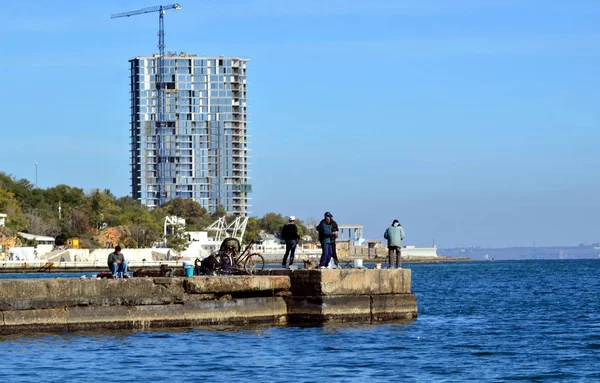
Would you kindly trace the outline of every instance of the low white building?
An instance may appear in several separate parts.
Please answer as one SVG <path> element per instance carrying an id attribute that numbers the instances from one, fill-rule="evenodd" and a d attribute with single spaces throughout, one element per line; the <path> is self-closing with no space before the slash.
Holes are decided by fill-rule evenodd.
<path id="1" fill-rule="evenodd" d="M 272 234 L 260 234 L 260 243 L 256 247 L 258 251 L 265 252 L 277 252 L 285 248 L 285 243 L 279 238 Z"/>
<path id="2" fill-rule="evenodd" d="M 196 232 L 187 232 L 185 233 L 188 237 L 190 241 L 188 248 L 180 253 L 179 255 L 186 259 L 195 259 L 197 258 L 202 259 L 218 249 L 221 243 L 217 242 L 213 238 L 209 237 L 208 232 L 204 231 L 198 231 Z"/>
<path id="3" fill-rule="evenodd" d="M 0 227 L 1 227 L 5 226 L 7 215 L 8 214 L 0 213 Z"/>
<path id="4" fill-rule="evenodd" d="M 36 242 L 35 251 L 34 250 L 35 257 L 39 259 L 42 256 L 50 252 L 54 249 L 55 242 L 55 238 L 47 236 L 35 235 L 27 233 L 19 232 L 17 234 L 21 237 L 27 240 L 32 240 Z"/>
<path id="5" fill-rule="evenodd" d="M 424 248 L 409 245 L 402 247 L 401 252 L 403 257 L 438 257 L 437 251 L 437 247 L 436 246 Z"/>

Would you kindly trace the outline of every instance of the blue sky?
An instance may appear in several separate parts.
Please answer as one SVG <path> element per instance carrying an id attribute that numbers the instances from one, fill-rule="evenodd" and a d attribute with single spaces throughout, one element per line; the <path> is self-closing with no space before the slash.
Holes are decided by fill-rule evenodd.
<path id="1" fill-rule="evenodd" d="M 407 231 L 407 244 L 429 245 L 434 238 L 439 247 L 577 244 L 600 241 L 600 180 L 598 176 L 600 126 L 600 3 L 596 1 L 436 0 L 374 1 L 336 0 L 206 0 L 181 2 L 183 9 L 165 16 L 167 49 L 205 55 L 229 55 L 249 58 L 250 133 L 252 145 L 253 211 L 256 216 L 272 211 L 307 219 L 331 211 L 339 223 L 362 223 L 369 238 L 379 238 L 392 220 L 398 217 Z M 0 171 L 35 182 L 35 161 L 39 162 L 39 186 L 44 188 L 64 183 L 85 189 L 109 188 L 118 196 L 129 195 L 128 58 L 157 52 L 157 14 L 110 20 L 110 14 L 159 4 L 143 1 L 32 1 L 26 3 L 2 1 L 4 42 L 0 55 L 2 121 L 0 141 Z"/>

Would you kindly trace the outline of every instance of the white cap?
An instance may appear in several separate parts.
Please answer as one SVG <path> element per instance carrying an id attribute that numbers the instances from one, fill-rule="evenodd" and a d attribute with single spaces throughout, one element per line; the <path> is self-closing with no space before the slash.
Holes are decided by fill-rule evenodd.
<path id="1" fill-rule="evenodd" d="M 296 220 L 295 216 L 290 216 L 289 219 L 291 221 L 295 221 Z"/>

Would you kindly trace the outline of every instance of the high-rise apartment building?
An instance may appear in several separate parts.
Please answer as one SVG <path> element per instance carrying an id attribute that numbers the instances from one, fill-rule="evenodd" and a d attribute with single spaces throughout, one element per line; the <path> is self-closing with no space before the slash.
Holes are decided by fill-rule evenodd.
<path id="1" fill-rule="evenodd" d="M 158 146 L 162 147 L 164 188 L 163 195 L 167 200 L 177 197 L 191 198 L 213 213 L 221 204 L 229 214 L 248 215 L 250 186 L 246 104 L 247 96 L 246 73 L 247 59 L 228 57 L 201 57 L 183 53 L 178 54 L 170 53 L 163 58 L 164 68 L 163 86 L 165 90 L 163 129 L 166 137 L 160 143 L 157 128 L 157 90 L 156 86 L 158 55 L 130 59 L 131 81 L 131 161 L 132 197 L 151 208 L 159 205 Z"/>

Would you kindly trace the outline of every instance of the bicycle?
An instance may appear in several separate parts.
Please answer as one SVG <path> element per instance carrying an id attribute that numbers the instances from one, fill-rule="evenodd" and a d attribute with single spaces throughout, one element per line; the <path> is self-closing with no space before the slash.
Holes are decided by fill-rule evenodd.
<path id="1" fill-rule="evenodd" d="M 265 263 L 263 256 L 258 253 L 251 253 L 252 246 L 255 242 L 253 239 L 242 252 L 238 253 L 234 246 L 229 246 L 216 252 L 215 256 L 218 260 L 216 272 L 222 275 L 226 275 L 232 273 L 239 273 L 244 272 L 249 275 L 253 275 L 258 271 L 263 271 Z"/>

